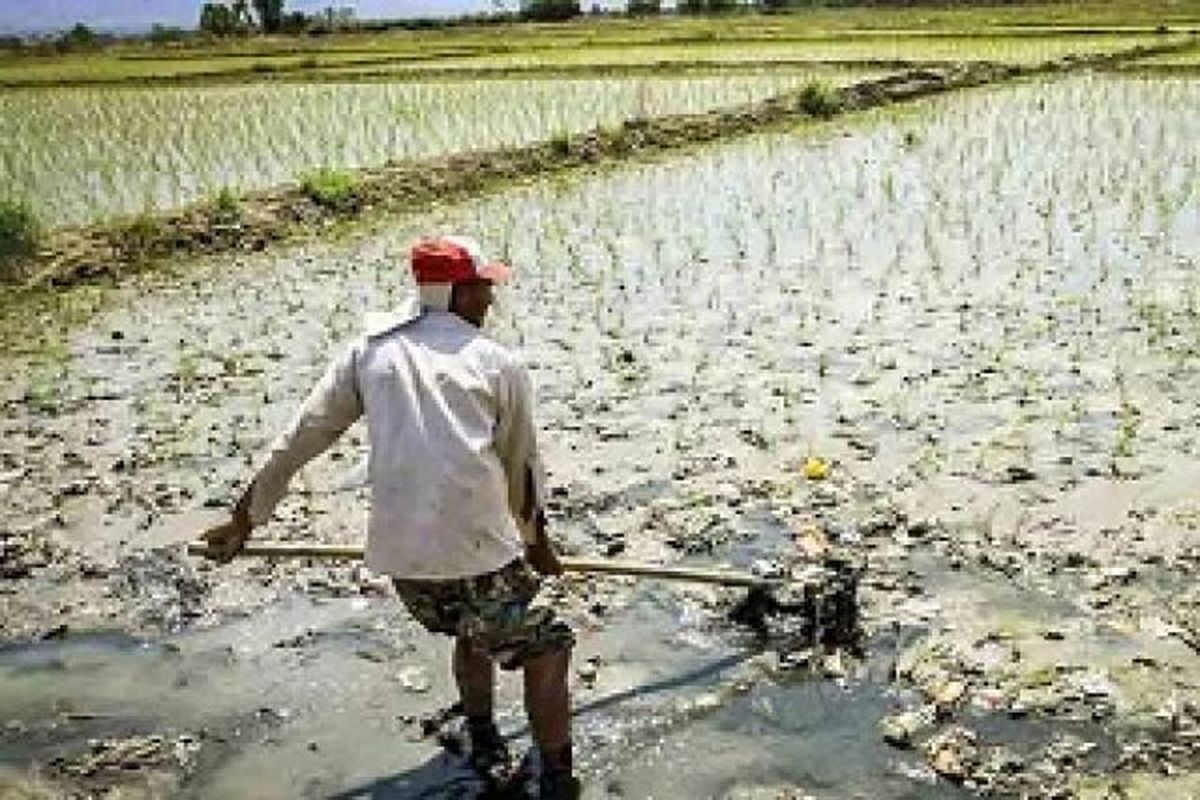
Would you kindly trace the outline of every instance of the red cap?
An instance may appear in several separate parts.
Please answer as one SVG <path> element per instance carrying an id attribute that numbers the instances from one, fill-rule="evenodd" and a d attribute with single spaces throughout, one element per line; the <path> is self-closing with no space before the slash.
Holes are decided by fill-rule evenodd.
<path id="1" fill-rule="evenodd" d="M 484 259 L 476 242 L 468 237 L 449 236 L 422 240 L 414 244 L 411 251 L 411 265 L 417 284 L 450 284 L 480 280 L 487 280 L 493 283 L 501 283 L 507 280 L 511 274 L 511 267 L 499 262 L 489 263 Z"/>

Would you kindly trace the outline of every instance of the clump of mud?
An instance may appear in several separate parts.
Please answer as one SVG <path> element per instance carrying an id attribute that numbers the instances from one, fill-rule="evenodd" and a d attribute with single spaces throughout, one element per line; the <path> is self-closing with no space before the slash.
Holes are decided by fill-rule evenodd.
<path id="1" fill-rule="evenodd" d="M 205 604 L 211 590 L 211 579 L 198 571 L 196 559 L 190 558 L 179 548 L 129 553 L 122 556 L 108 576 L 109 592 L 110 596 L 121 601 L 129 616 L 125 623 L 140 629 L 154 629 L 164 631 L 173 631 L 194 622 L 204 614 Z"/>

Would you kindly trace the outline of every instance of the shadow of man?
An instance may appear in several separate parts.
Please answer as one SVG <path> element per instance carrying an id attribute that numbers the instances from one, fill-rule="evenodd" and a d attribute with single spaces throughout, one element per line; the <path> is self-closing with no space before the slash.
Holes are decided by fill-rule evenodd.
<path id="1" fill-rule="evenodd" d="M 423 764 L 399 774 L 382 777 L 374 781 L 331 796 L 328 800 L 465 800 L 479 798 L 523 797 L 521 794 L 500 795 L 487 792 L 482 781 L 467 765 L 463 758 L 444 752 L 438 752 Z"/>
<path id="2" fill-rule="evenodd" d="M 529 797 L 520 785 L 489 790 L 461 756 L 442 751 L 420 766 L 396 775 L 383 777 L 369 783 L 329 796 L 328 800 L 493 800 L 515 800 Z M 573 718 L 614 708 L 631 699 L 694 685 L 713 678 L 753 656 L 754 649 L 727 655 L 680 674 L 669 676 L 605 696 L 577 706 L 572 713 Z M 510 741 L 528 735 L 528 727 L 522 727 L 504 737 Z M 529 777 L 524 771 L 517 774 Z"/>

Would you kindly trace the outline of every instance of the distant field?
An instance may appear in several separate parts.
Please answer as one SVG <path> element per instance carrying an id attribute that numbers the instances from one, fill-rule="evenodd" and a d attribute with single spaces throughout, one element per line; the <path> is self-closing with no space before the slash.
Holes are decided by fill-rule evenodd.
<path id="1" fill-rule="evenodd" d="M 805 61 L 814 63 L 837 62 L 934 62 L 987 60 L 1009 63 L 1032 63 L 1059 58 L 1067 55 L 1107 52 L 1160 43 L 1167 37 L 1123 34 L 1078 35 L 1062 37 L 1028 36 L 917 36 L 905 34 L 890 36 L 856 36 L 839 39 L 822 39 L 726 43 L 714 42 L 649 46 L 595 47 L 570 50 L 545 50 L 420 61 L 404 65 L 405 70 L 531 67 L 551 69 L 557 66 L 580 65 L 604 66 L 637 63 L 706 63 L 730 65 L 744 62 Z M 356 68 L 348 66 L 339 71 L 350 72 Z"/>
<path id="2" fill-rule="evenodd" d="M 165 46 L 126 42 L 95 54 L 58 57 L 10 56 L 0 60 L 0 100 L 0 198 L 24 201 L 49 226 L 93 223 L 121 215 L 163 211 L 213 197 L 225 188 L 239 193 L 279 185 L 317 168 L 356 169 L 396 159 L 428 158 L 464 151 L 525 144 L 638 117 L 697 112 L 755 101 L 816 81 L 838 86 L 881 75 L 895 65 L 987 61 L 1021 64 L 1177 42 L 1200 23 L 1200 0 L 1123 2 L 965 9 L 850 9 L 716 18 L 584 19 L 564 24 L 509 24 L 306 37 L 259 37 Z M 1196 50 L 1148 64 L 1191 64 Z"/>
<path id="3" fill-rule="evenodd" d="M 1200 45 L 1186 50 L 1155 56 L 1140 60 L 1133 65 L 1133 67 L 1200 67 Z"/>
<path id="4" fill-rule="evenodd" d="M 697 112 L 755 101 L 814 82 L 841 85 L 877 76 L 880 72 L 831 68 L 720 76 L 607 79 L 461 81 L 452 83 L 239 85 L 177 88 L 29 89 L 0 93 L 0 183 L 10 194 L 29 203 L 44 222 L 54 225 L 88 223 L 116 215 L 168 209 L 215 196 L 223 187 L 242 192 L 293 181 L 305 171 L 323 167 L 354 168 L 379 165 L 390 159 L 426 158 L 464 151 L 523 144 L 640 117 Z"/>
<path id="5" fill-rule="evenodd" d="M 759 35 L 685 40 L 667 37 L 656 40 L 580 41 L 574 36 L 559 42 L 516 45 L 497 39 L 490 46 L 461 44 L 432 47 L 399 46 L 393 51 L 362 49 L 320 50 L 306 53 L 250 52 L 240 54 L 183 52 L 174 55 L 117 53 L 50 60 L 28 58 L 0 63 L 0 85 L 21 86 L 183 80 L 193 82 L 209 80 L 250 81 L 283 77 L 295 80 L 333 76 L 378 75 L 404 76 L 429 71 L 444 73 L 555 67 L 708 64 L 722 66 L 743 63 L 796 62 L 932 62 L 989 60 L 1010 63 L 1034 63 L 1075 53 L 1088 54 L 1170 42 L 1179 37 L 1142 32 L 1068 34 L 1008 33 L 989 36 L 895 32 L 787 36 L 759 31 Z"/>
<path id="6" fill-rule="evenodd" d="M 1124 1 L 1083 4 L 1015 5 L 985 8 L 826 9 L 774 16 L 750 15 L 719 18 L 585 19 L 563 24 L 512 24 L 313 37 L 261 37 L 204 44 L 195 41 L 173 46 L 123 44 L 96 54 L 52 58 L 25 56 L 0 58 L 0 85 L 207 79 L 249 80 L 282 76 L 319 77 L 324 73 L 400 72 L 417 67 L 484 69 L 565 64 L 618 64 L 691 61 L 854 60 L 994 60 L 1024 62 L 1164 40 L 1154 32 L 1164 25 L 1173 32 L 1200 28 L 1200 0 L 1135 3 Z"/>

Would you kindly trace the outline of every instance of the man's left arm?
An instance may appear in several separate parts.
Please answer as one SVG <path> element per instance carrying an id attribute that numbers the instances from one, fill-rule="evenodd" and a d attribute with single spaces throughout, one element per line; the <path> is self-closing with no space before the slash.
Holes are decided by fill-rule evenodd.
<path id="1" fill-rule="evenodd" d="M 537 571 L 546 574 L 560 574 L 563 570 L 546 532 L 545 508 L 545 474 L 537 443 L 536 429 L 533 418 L 533 393 L 531 380 L 523 364 L 515 363 L 503 375 L 500 415 L 496 439 L 497 450 L 506 471 L 510 509 L 524 540 L 527 558 Z"/>

